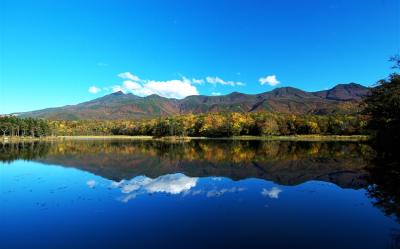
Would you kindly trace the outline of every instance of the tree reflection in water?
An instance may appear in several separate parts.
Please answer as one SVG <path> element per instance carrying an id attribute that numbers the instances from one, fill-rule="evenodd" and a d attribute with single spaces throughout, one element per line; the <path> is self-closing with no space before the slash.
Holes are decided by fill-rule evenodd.
<path id="1" fill-rule="evenodd" d="M 85 140 L 78 141 L 41 142 L 27 143 L 4 143 L 0 145 L 0 161 L 8 163 L 18 159 L 39 161 L 46 164 L 55 164 L 67 167 L 72 167 L 91 172 L 109 179 L 117 181 L 124 179 L 131 179 L 136 176 L 143 175 L 153 178 L 172 173 L 183 173 L 191 177 L 214 176 L 224 176 L 233 179 L 243 179 L 252 177 L 270 180 L 283 185 L 296 185 L 311 180 L 319 180 L 331 182 L 341 187 L 354 189 L 365 188 L 374 205 L 387 215 L 393 217 L 400 223 L 400 189 L 398 185 L 400 181 L 399 159 L 381 157 L 366 143 L 344 142 L 237 141 L 197 140 L 186 142 L 136 141 L 103 141 Z M 394 247 L 399 245 L 399 231 L 393 234 Z"/>

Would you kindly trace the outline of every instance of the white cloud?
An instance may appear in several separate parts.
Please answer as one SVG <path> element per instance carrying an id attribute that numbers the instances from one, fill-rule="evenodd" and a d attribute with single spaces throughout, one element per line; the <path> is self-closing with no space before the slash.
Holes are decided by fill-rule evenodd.
<path id="1" fill-rule="evenodd" d="M 206 82 L 216 85 L 217 84 L 233 86 L 241 86 L 246 85 L 242 82 L 226 81 L 218 77 L 207 77 L 204 79 L 200 79 L 194 78 L 190 79 L 183 76 L 179 79 L 175 79 L 162 81 L 155 80 L 141 79 L 137 76 L 129 72 L 125 72 L 118 74 L 118 77 L 125 80 L 120 84 L 107 87 L 104 87 L 103 90 L 108 91 L 116 92 L 121 91 L 125 93 L 131 93 L 142 97 L 154 94 L 156 94 L 163 97 L 181 99 L 191 95 L 199 95 L 199 92 L 195 85 L 200 85 Z M 218 92 L 214 92 L 213 95 L 222 95 Z M 93 91 L 101 91 L 100 87 Z"/>
<path id="2" fill-rule="evenodd" d="M 214 85 L 221 84 L 221 85 L 238 86 L 244 86 L 245 84 L 245 83 L 237 81 L 226 81 L 221 78 L 216 76 L 217 77 L 207 76 L 205 79 L 205 81 L 201 79 L 201 80 L 191 79 L 194 83 L 202 83 L 207 82 Z M 195 82 L 194 80 L 195 80 L 197 81 Z"/>
<path id="3" fill-rule="evenodd" d="M 186 97 L 190 95 L 199 95 L 197 88 L 191 83 L 195 80 L 197 84 L 201 80 L 197 79 L 189 80 L 188 78 L 183 77 L 179 79 L 163 81 L 149 80 L 142 80 L 138 77 L 128 72 L 124 73 L 118 74 L 119 78 L 128 79 L 124 81 L 122 85 L 116 85 L 110 88 L 115 92 L 117 91 L 130 92 L 139 96 L 146 96 L 156 94 L 163 97 L 180 99 Z"/>
<path id="4" fill-rule="evenodd" d="M 121 86 L 117 85 L 115 85 L 111 87 L 112 91 L 113 92 L 117 92 L 121 91 L 125 93 L 126 93 L 125 88 L 124 90 Z"/>
<path id="5" fill-rule="evenodd" d="M 126 79 L 134 81 L 140 81 L 140 78 L 138 76 L 131 74 L 133 73 L 127 72 L 123 72 L 125 73 L 121 73 L 117 75 L 119 77 L 123 79 Z"/>
<path id="6" fill-rule="evenodd" d="M 89 188 L 94 188 L 96 184 L 96 181 L 94 180 L 88 180 L 86 183 Z"/>
<path id="7" fill-rule="evenodd" d="M 259 81 L 261 85 L 267 84 L 271 86 L 275 86 L 279 84 L 281 82 L 277 80 L 276 75 L 268 75 L 270 76 L 262 77 L 260 78 Z"/>
<path id="8" fill-rule="evenodd" d="M 101 89 L 95 86 L 90 86 L 92 87 L 89 87 L 88 91 L 91 93 L 95 94 L 101 91 Z"/>
<path id="9" fill-rule="evenodd" d="M 218 77 L 212 77 L 208 76 L 207 78 L 206 76 L 206 81 L 209 83 L 216 85 L 217 84 L 226 85 L 235 86 L 236 84 L 236 82 L 232 81 L 225 81 L 222 79 Z"/>
<path id="10" fill-rule="evenodd" d="M 192 78 L 192 82 L 195 84 L 202 84 L 205 82 L 203 81 L 205 80 L 201 79 Z"/>
<path id="11" fill-rule="evenodd" d="M 222 94 L 219 92 L 212 92 L 211 95 L 214 96 L 219 96 Z"/>
<path id="12" fill-rule="evenodd" d="M 180 99 L 190 95 L 200 95 L 196 87 L 192 85 L 190 81 L 185 78 L 180 79 L 182 80 L 157 81 L 152 80 L 146 82 L 143 86 L 144 90 L 143 94 L 147 95 L 152 94 L 157 94 L 164 97 Z"/>
<path id="13" fill-rule="evenodd" d="M 133 81 L 127 80 L 125 81 L 124 81 L 123 85 L 126 89 L 134 91 L 137 90 L 141 89 L 143 87 L 138 83 Z"/>
<path id="14" fill-rule="evenodd" d="M 261 193 L 264 196 L 268 196 L 269 198 L 278 199 L 279 195 L 282 191 L 282 190 L 276 187 L 274 187 L 269 190 L 264 188 L 263 189 Z"/>

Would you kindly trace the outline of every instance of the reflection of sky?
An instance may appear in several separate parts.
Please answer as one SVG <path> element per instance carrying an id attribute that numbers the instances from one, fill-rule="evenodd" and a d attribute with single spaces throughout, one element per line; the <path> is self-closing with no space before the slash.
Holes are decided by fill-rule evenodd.
<path id="1" fill-rule="evenodd" d="M 264 248 L 266 240 L 273 249 L 282 245 L 282 238 L 292 234 L 293 240 L 287 240 L 288 248 L 294 248 L 303 241 L 314 243 L 316 238 L 320 238 L 322 247 L 327 249 L 325 242 L 337 238 L 336 243 L 342 243 L 335 248 L 350 248 L 349 241 L 355 241 L 354 248 L 380 248 L 387 241 L 390 230 L 400 226 L 373 206 L 363 190 L 343 189 L 333 184 L 315 181 L 293 186 L 282 186 L 269 181 L 258 179 L 233 180 L 225 177 L 193 177 L 182 174 L 169 174 L 153 178 L 139 176 L 118 182 L 106 179 L 84 171 L 68 168 L 44 165 L 32 162 L 16 161 L 8 165 L 0 165 L 0 241 L 19 243 L 17 248 L 45 248 L 42 235 L 46 233 L 45 245 L 56 245 L 62 240 L 71 248 L 88 248 L 83 246 L 74 246 L 78 243 L 82 245 L 89 239 L 94 243 L 90 248 L 112 248 L 133 245 L 137 248 L 151 248 L 148 243 L 157 243 L 161 249 L 179 234 L 183 244 L 182 248 L 193 242 L 194 236 L 200 240 L 195 241 L 204 248 L 214 247 L 210 244 L 202 244 L 205 240 L 211 243 L 232 242 L 224 248 L 234 248 L 237 242 L 231 238 L 261 238 L 245 241 L 246 245 L 258 240 Z M 314 244 L 303 243 L 305 249 Z M 1 248 L 13 248 L 9 243 Z M 121 240 L 126 244 L 114 244 Z M 249 248 L 241 243 L 240 248 Z M 105 243 L 112 240 L 112 244 Z"/>
<path id="2" fill-rule="evenodd" d="M 280 188 L 276 187 L 272 187 L 271 189 L 267 189 L 263 188 L 261 192 L 262 195 L 273 199 L 278 199 L 279 195 L 282 191 Z"/>
<path id="3" fill-rule="evenodd" d="M 237 186 L 229 187 L 224 186 L 223 177 L 212 177 L 210 182 L 215 182 L 218 184 L 209 184 L 205 186 L 196 188 L 199 178 L 197 177 L 190 177 L 180 173 L 168 174 L 153 179 L 145 176 L 139 176 L 129 180 L 123 180 L 119 182 L 112 181 L 110 185 L 111 188 L 118 188 L 123 195 L 117 199 L 123 202 L 127 202 L 142 194 L 164 193 L 174 195 L 182 194 L 182 196 L 189 196 L 204 195 L 207 197 L 219 197 L 228 193 L 237 193 L 246 190 L 246 188 Z M 90 179 L 87 183 L 89 188 L 93 188 L 96 182 Z"/>
<path id="4" fill-rule="evenodd" d="M 218 197 L 224 195 L 226 193 L 231 193 L 240 192 L 245 190 L 245 188 L 239 187 L 234 187 L 230 188 L 215 189 L 208 191 L 206 195 L 208 197 Z"/>
<path id="5" fill-rule="evenodd" d="M 134 178 L 130 180 L 123 180 L 120 182 L 112 182 L 110 187 L 116 188 L 120 188 L 122 193 L 127 195 L 121 197 L 120 200 L 123 202 L 127 202 L 135 197 L 140 194 L 153 193 L 164 193 L 176 195 L 188 191 L 192 188 L 196 186 L 198 179 L 197 177 L 189 177 L 179 173 L 177 174 L 169 174 L 158 177 L 154 179 L 143 176 L 139 176 Z"/>
<path id="6" fill-rule="evenodd" d="M 94 188 L 96 184 L 96 181 L 94 180 L 88 180 L 86 183 L 89 188 Z"/>

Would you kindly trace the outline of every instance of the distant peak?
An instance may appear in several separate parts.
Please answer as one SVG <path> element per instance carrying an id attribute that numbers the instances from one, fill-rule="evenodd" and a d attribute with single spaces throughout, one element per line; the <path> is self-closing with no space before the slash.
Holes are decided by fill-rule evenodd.
<path id="1" fill-rule="evenodd" d="M 360 100 L 363 96 L 367 95 L 368 91 L 369 91 L 368 87 L 352 82 L 350 83 L 344 83 L 338 84 L 332 88 L 330 89 L 316 92 L 312 93 L 315 95 L 326 99 L 342 101 L 353 100 Z"/>
<path id="2" fill-rule="evenodd" d="M 296 90 L 300 90 L 298 89 L 293 87 L 287 86 L 285 87 L 278 87 L 272 90 L 273 91 L 289 90 L 295 89 Z"/>
<path id="3" fill-rule="evenodd" d="M 110 95 L 114 95 L 117 96 L 121 95 L 125 95 L 125 93 L 124 92 L 120 90 L 120 91 L 115 92 Z"/>
<path id="4" fill-rule="evenodd" d="M 162 98 L 162 97 L 156 94 L 152 94 L 150 95 L 149 95 L 145 98 Z"/>
<path id="5" fill-rule="evenodd" d="M 270 92 L 277 93 L 288 93 L 299 92 L 303 92 L 303 91 L 297 88 L 291 87 L 278 87 L 280 88 L 276 88 Z"/>
<path id="6" fill-rule="evenodd" d="M 368 88 L 364 86 L 357 83 L 351 82 L 349 83 L 344 83 L 338 84 L 332 88 L 343 87 L 355 87 L 364 88 Z"/>

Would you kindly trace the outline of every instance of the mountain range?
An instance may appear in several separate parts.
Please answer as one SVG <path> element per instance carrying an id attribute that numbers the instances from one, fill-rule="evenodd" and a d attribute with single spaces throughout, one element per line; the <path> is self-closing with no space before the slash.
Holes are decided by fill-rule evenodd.
<path id="1" fill-rule="evenodd" d="M 154 94 L 144 97 L 137 96 L 130 93 L 126 94 L 120 91 L 89 101 L 74 105 L 69 105 L 61 107 L 43 109 L 29 112 L 20 113 L 16 114 L 23 117 L 33 117 L 60 120 L 73 120 L 90 119 L 94 120 L 121 119 L 135 119 L 152 118 L 162 116 L 168 116 L 193 113 L 197 114 L 211 112 L 274 112 L 298 114 L 334 114 L 353 113 L 357 111 L 362 97 L 368 94 L 369 88 L 355 83 L 349 83 L 347 84 L 339 84 L 328 90 L 313 92 L 308 92 L 292 87 L 287 87 L 277 88 L 271 91 L 258 94 L 247 94 L 235 92 L 226 95 L 216 96 L 195 95 L 187 97 L 183 99 L 165 98 Z"/>

